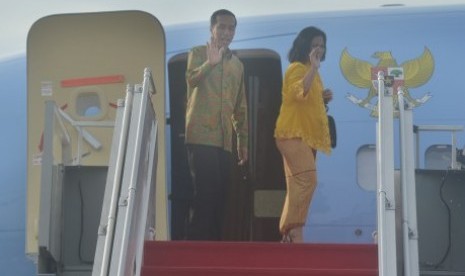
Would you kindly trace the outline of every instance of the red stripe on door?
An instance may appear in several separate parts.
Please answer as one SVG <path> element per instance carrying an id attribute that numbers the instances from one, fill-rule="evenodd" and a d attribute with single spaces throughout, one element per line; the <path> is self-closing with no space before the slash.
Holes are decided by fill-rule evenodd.
<path id="1" fill-rule="evenodd" d="M 122 75 L 112 75 L 108 76 L 95 77 L 83 78 L 72 79 L 62 80 L 61 82 L 61 86 L 64 87 L 74 87 L 81 86 L 96 85 L 103 84 L 120 83 L 124 82 L 124 76 Z"/>

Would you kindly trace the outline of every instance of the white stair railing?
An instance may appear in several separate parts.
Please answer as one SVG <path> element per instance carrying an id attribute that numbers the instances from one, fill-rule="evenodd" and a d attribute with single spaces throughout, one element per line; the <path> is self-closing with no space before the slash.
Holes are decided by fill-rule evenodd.
<path id="1" fill-rule="evenodd" d="M 127 93 L 133 95 L 126 97 L 124 110 L 118 109 L 113 143 L 110 158 L 110 162 L 101 217 L 101 221 L 98 233 L 97 243 L 92 276 L 119 276 L 140 275 L 143 253 L 144 240 L 152 236 L 155 228 L 154 209 L 154 197 L 157 161 L 157 133 L 158 125 L 150 96 L 156 92 L 150 69 L 146 68 L 142 85 L 128 86 Z M 132 100 L 127 99 L 132 96 Z"/>
<path id="2" fill-rule="evenodd" d="M 379 113 L 377 127 L 377 172 L 378 232 L 378 249 L 379 271 L 379 276 L 397 276 L 396 237 L 395 197 L 394 178 L 394 150 L 393 127 L 393 112 L 392 89 L 385 89 L 384 80 L 384 71 L 378 72 L 378 81 L 377 85 L 378 93 L 378 102 Z"/>
<path id="3" fill-rule="evenodd" d="M 456 136 L 457 132 L 460 132 L 464 130 L 464 126 L 458 125 L 419 125 L 415 127 L 416 152 L 416 166 L 418 169 L 420 162 L 419 163 L 420 155 L 420 136 L 421 132 L 450 132 L 451 136 L 451 161 L 450 168 L 454 170 L 462 168 L 457 160 L 457 141 Z"/>
<path id="4" fill-rule="evenodd" d="M 415 163 L 415 152 L 413 132 L 413 116 L 412 105 L 404 100 L 404 93 L 401 87 L 398 94 L 400 129 L 400 145 L 401 167 L 401 181 L 400 183 L 402 191 L 402 220 L 403 242 L 403 252 L 404 276 L 419 276 L 419 271 L 418 235 L 417 219 L 416 198 Z"/>

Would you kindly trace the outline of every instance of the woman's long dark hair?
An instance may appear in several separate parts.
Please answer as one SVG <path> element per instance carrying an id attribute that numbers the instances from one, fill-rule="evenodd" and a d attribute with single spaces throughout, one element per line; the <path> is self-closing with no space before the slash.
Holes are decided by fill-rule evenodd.
<path id="1" fill-rule="evenodd" d="M 309 58 L 308 55 L 310 51 L 312 41 L 315 37 L 319 36 L 323 37 L 324 43 L 326 48 L 326 34 L 321 30 L 315 27 L 311 26 L 312 27 L 307 27 L 300 31 L 300 32 L 293 42 L 293 45 L 288 54 L 288 59 L 290 63 L 297 61 L 303 63 L 307 63 Z M 324 61 L 326 52 L 326 50 L 321 58 L 321 61 Z"/>

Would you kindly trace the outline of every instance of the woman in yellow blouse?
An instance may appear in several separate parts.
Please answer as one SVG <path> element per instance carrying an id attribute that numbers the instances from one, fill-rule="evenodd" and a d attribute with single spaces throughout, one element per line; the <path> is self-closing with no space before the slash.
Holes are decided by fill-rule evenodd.
<path id="1" fill-rule="evenodd" d="M 294 41 L 288 57 L 290 63 L 285 74 L 282 90 L 282 103 L 277 121 L 274 135 L 278 149 L 282 155 L 286 180 L 287 192 L 279 226 L 284 241 L 299 243 L 303 241 L 303 227 L 306 221 L 311 199 L 315 190 L 317 182 L 315 157 L 318 150 L 327 154 L 331 153 L 331 146 L 328 122 L 325 106 L 332 98 L 332 91 L 324 87 L 318 71 L 321 63 L 325 59 L 326 43 L 326 34 L 318 28 L 312 27 L 307 27 L 300 32 Z"/>

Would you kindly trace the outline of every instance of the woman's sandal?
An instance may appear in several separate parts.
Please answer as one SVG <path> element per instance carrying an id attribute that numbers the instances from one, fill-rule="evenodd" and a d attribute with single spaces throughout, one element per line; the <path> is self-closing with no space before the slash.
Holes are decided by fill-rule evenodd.
<path id="1" fill-rule="evenodd" d="M 289 233 L 284 235 L 283 236 L 281 242 L 282 243 L 293 243 L 293 240 L 290 234 Z"/>

